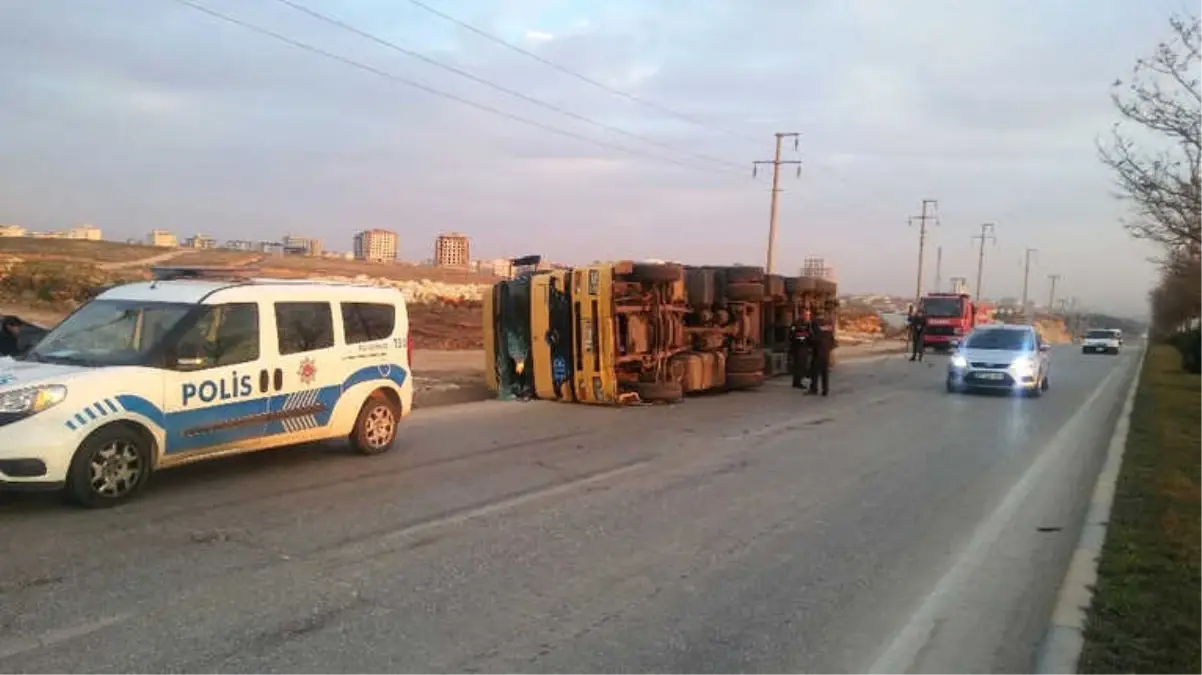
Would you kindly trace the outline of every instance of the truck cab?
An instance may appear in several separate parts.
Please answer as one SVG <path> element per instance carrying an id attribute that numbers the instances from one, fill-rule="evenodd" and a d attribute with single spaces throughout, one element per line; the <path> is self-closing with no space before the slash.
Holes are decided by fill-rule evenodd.
<path id="1" fill-rule="evenodd" d="M 919 308 L 926 320 L 926 324 L 922 339 L 924 347 L 940 351 L 948 351 L 959 343 L 974 327 L 977 321 L 977 309 L 968 294 L 945 293 L 931 293 L 921 298 Z"/>

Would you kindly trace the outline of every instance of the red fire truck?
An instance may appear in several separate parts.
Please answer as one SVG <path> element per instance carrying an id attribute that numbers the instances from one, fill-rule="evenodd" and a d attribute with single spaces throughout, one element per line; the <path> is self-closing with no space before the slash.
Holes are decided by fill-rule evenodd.
<path id="1" fill-rule="evenodd" d="M 923 335 L 924 347 L 940 351 L 950 350 L 977 324 L 990 322 L 992 318 L 990 308 L 976 305 L 968 294 L 948 293 L 928 293 L 920 299 L 920 308 L 926 319 L 926 328 Z"/>

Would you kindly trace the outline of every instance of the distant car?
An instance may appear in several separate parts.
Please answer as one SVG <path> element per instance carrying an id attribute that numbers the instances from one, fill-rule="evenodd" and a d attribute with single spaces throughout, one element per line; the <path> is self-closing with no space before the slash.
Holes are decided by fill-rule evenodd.
<path id="1" fill-rule="evenodd" d="M 1123 342 L 1121 329 L 1090 329 L 1085 335 L 1082 341 L 1082 353 L 1087 354 L 1094 353 L 1119 354 Z"/>
<path id="2" fill-rule="evenodd" d="M 946 382 L 947 391 L 952 394 L 968 390 L 988 390 L 1021 392 L 1037 397 L 1049 389 L 1050 361 L 1050 347 L 1031 325 L 991 324 L 976 328 L 964 339 L 949 361 Z"/>

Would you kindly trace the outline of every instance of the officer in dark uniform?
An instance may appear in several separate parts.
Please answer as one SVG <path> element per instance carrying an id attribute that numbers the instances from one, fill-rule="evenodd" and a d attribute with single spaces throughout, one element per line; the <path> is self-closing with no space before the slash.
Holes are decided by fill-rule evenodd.
<path id="1" fill-rule="evenodd" d="M 0 356 L 8 356 L 13 357 L 18 356 L 21 352 L 20 340 L 21 324 L 20 320 L 13 316 L 6 316 L 0 324 Z"/>
<path id="2" fill-rule="evenodd" d="M 804 388 L 804 381 L 810 374 L 811 339 L 813 324 L 810 310 L 808 308 L 803 310 L 801 314 L 790 327 L 790 346 L 792 362 L 792 387 L 797 388 Z"/>
<path id="3" fill-rule="evenodd" d="M 819 382 L 821 382 L 821 396 L 829 396 L 829 377 L 832 352 L 837 345 L 833 313 L 829 306 L 812 322 L 811 345 L 811 371 L 809 389 L 809 394 L 817 394 L 819 390 Z"/>
<path id="4" fill-rule="evenodd" d="M 923 361 L 925 349 L 923 342 L 923 338 L 926 330 L 926 318 L 921 308 L 920 308 L 909 317 L 909 327 L 911 346 L 911 356 L 910 361 Z"/>

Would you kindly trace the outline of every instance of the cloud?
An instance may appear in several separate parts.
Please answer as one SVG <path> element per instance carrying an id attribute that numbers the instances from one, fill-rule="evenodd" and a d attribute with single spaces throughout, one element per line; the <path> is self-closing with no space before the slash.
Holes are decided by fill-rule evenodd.
<path id="1" fill-rule="evenodd" d="M 525 33 L 525 41 L 537 43 L 549 42 L 555 39 L 554 35 L 550 33 L 534 30 L 527 30 Z"/>
<path id="2" fill-rule="evenodd" d="M 300 231 L 325 238 L 328 248 L 345 248 L 356 229 L 385 226 L 400 232 L 403 256 L 424 258 L 437 231 L 466 231 L 484 256 L 539 252 L 565 261 L 624 256 L 711 262 L 759 262 L 765 254 L 768 178 L 751 179 L 750 161 L 771 158 L 774 131 L 800 131 L 803 177 L 784 177 L 777 261 L 788 272 L 809 255 L 826 255 L 848 289 L 910 291 L 917 242 L 904 223 L 924 197 L 939 197 L 945 218 L 932 240 L 945 247 L 945 275 L 975 276 L 969 237 L 979 222 L 998 221 L 1000 247 L 1040 246 L 1044 266 L 1064 272 L 1063 292 L 1136 311 L 1152 274 L 1117 224 L 1122 208 L 1107 195 L 1108 177 L 1094 159 L 1093 139 L 1112 119 L 1106 87 L 1164 34 L 1168 3 L 1000 2 L 821 0 L 815 2 L 707 0 L 581 2 L 447 0 L 436 7 L 598 81 L 702 123 L 697 124 L 587 84 L 404 3 L 376 0 L 348 3 L 299 0 L 406 47 L 592 119 L 664 142 L 677 152 L 639 142 L 493 91 L 273 3 L 204 0 L 202 4 L 382 71 L 371 74 L 162 0 L 97 3 L 39 0 L 0 22 L 1 219 L 48 229 L 79 221 L 97 222 L 113 237 L 139 236 L 155 226 L 238 237 L 250 228 L 267 236 Z M 397 77 L 568 132 L 639 151 L 631 154 L 539 129 L 402 84 Z M 987 271 L 988 284 L 1014 295 L 1022 272 L 1000 265 Z M 672 157 L 708 171 L 687 170 L 643 155 Z M 727 165 L 700 160 L 688 152 L 722 157 Z"/>

